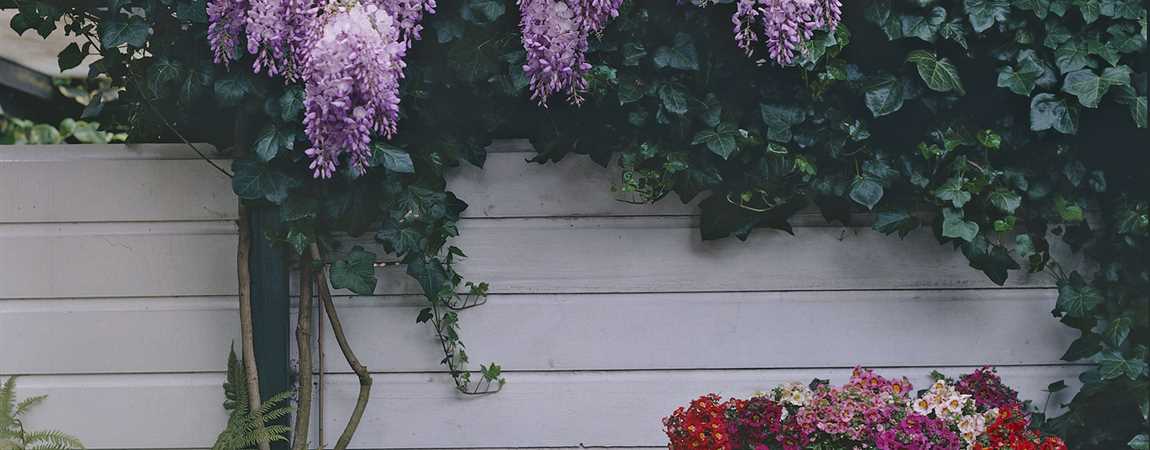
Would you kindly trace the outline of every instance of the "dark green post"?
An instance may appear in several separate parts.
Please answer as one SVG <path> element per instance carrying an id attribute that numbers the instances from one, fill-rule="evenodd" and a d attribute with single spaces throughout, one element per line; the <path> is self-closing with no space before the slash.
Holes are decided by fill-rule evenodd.
<path id="1" fill-rule="evenodd" d="M 289 276 L 286 251 L 284 247 L 275 245 L 267 237 L 269 233 L 278 234 L 281 227 L 278 207 L 252 207 L 250 211 L 249 223 L 251 235 L 251 248 L 249 262 L 251 277 L 251 298 L 255 356 L 259 374 L 261 398 L 265 400 L 292 387 L 289 355 L 290 309 Z M 285 450 L 289 448 L 288 443 L 278 442 L 271 445 L 272 450 Z M 287 418 L 282 418 L 282 424 L 290 426 Z"/>

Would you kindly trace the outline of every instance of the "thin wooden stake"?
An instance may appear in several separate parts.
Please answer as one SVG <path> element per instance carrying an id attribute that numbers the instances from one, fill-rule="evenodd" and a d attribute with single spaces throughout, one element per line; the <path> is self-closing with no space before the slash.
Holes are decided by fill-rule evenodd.
<path id="1" fill-rule="evenodd" d="M 310 429 L 311 410 L 313 386 L 313 370 L 311 354 L 312 337 L 311 333 L 312 317 L 312 289 L 313 279 L 310 254 L 303 254 L 300 263 L 299 298 L 299 311 L 297 319 L 296 337 L 299 362 L 299 390 L 293 437 L 292 450 L 306 450 L 308 446 L 308 436 Z"/>

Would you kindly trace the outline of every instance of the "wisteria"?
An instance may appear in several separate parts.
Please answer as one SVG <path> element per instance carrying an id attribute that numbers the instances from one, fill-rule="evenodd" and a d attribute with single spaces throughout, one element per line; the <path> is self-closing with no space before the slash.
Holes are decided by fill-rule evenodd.
<path id="1" fill-rule="evenodd" d="M 305 152 L 312 160 L 310 167 L 317 178 L 328 178 L 332 176 L 341 154 L 348 154 L 348 164 L 359 173 L 365 170 L 371 154 L 369 146 L 373 132 L 389 138 L 395 133 L 399 110 L 399 83 L 403 76 L 406 45 L 400 39 L 400 31 L 391 15 L 374 4 L 340 7 L 324 17 L 318 38 L 308 50 L 302 69 L 305 85 L 305 130 L 313 145 Z"/>
<path id="2" fill-rule="evenodd" d="M 609 19 L 617 16 L 622 0 L 519 0 L 521 19 L 522 41 L 527 54 L 527 62 L 522 68 L 530 80 L 533 99 L 544 105 L 550 96 L 566 90 L 570 102 L 578 104 L 582 102 L 581 92 L 588 88 L 584 76 L 591 67 L 585 60 L 590 35 L 603 29 Z"/>
<path id="3" fill-rule="evenodd" d="M 771 59 L 782 65 L 789 65 L 793 62 L 803 43 L 811 38 L 816 30 L 833 30 L 838 24 L 841 18 L 841 0 L 738 0 L 736 11 L 732 18 L 736 43 L 749 55 L 753 53 L 754 45 L 760 38 L 764 40 Z"/>
<path id="4" fill-rule="evenodd" d="M 247 51 L 256 56 L 252 68 L 256 73 L 264 71 L 270 76 L 283 75 L 289 79 L 294 79 L 296 74 L 290 69 L 305 57 L 301 49 L 305 48 L 311 26 L 319 10 L 312 0 L 251 0 L 251 6 L 247 13 L 246 21 Z"/>
<path id="5" fill-rule="evenodd" d="M 209 0 L 206 10 L 210 23 L 208 30 L 208 36 L 213 55 L 214 63 L 227 65 L 237 58 L 237 52 L 244 28 L 248 6 L 246 0 Z"/>
<path id="6" fill-rule="evenodd" d="M 255 57 L 251 67 L 252 72 L 284 77 L 286 81 L 302 81 L 305 88 L 305 131 L 312 145 L 305 152 L 311 159 L 310 167 L 317 178 L 330 178 L 340 163 L 341 156 L 347 155 L 346 163 L 356 172 L 365 171 L 370 154 L 370 143 L 374 134 L 389 138 L 395 134 L 399 111 L 399 84 L 404 75 L 406 50 L 421 36 L 423 16 L 435 12 L 435 0 L 367 0 L 325 3 L 320 0 L 211 0 L 208 7 L 210 21 L 209 37 L 216 62 L 226 64 L 238 58 L 237 49 L 244 49 Z"/>

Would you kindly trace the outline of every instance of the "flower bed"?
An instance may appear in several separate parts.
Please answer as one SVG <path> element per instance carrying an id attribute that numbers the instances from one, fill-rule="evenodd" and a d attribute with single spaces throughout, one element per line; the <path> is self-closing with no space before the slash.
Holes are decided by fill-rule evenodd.
<path id="1" fill-rule="evenodd" d="M 907 378 L 887 379 L 869 370 L 856 368 L 848 382 L 841 386 L 833 386 L 821 379 L 808 384 L 788 383 L 746 399 L 723 400 L 716 394 L 705 395 L 678 409 L 663 421 L 672 450 L 696 449 L 813 450 L 868 449 L 889 450 L 1066 450 L 1066 446 L 1060 438 L 1041 434 L 1030 427 L 1030 413 L 1015 391 L 1004 384 L 992 368 L 983 368 L 954 380 L 938 375 L 934 384 L 916 394 Z"/>

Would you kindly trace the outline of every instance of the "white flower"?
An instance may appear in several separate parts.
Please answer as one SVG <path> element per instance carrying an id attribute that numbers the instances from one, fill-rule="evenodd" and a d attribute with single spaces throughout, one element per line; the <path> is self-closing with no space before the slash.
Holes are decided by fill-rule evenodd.
<path id="1" fill-rule="evenodd" d="M 810 400 L 812 393 L 808 387 L 800 383 L 792 382 L 783 385 L 778 388 L 778 400 L 787 404 L 795 406 L 804 406 Z"/>
<path id="2" fill-rule="evenodd" d="M 966 399 L 959 395 L 951 395 L 944 400 L 940 405 L 941 409 L 941 414 L 938 408 L 935 413 L 942 417 L 944 412 L 946 415 L 955 416 L 961 414 L 966 402 Z"/>
<path id="3" fill-rule="evenodd" d="M 912 404 L 912 407 L 915 412 L 922 415 L 928 415 L 932 411 L 934 406 L 928 398 L 926 398 L 931 396 L 929 394 L 925 396 L 914 400 Z"/>
<path id="4" fill-rule="evenodd" d="M 963 437 L 969 442 L 985 431 L 986 421 L 982 415 L 976 414 L 963 416 L 958 421 L 958 428 L 963 433 Z M 972 436 L 972 438 L 966 439 L 968 434 Z"/>

